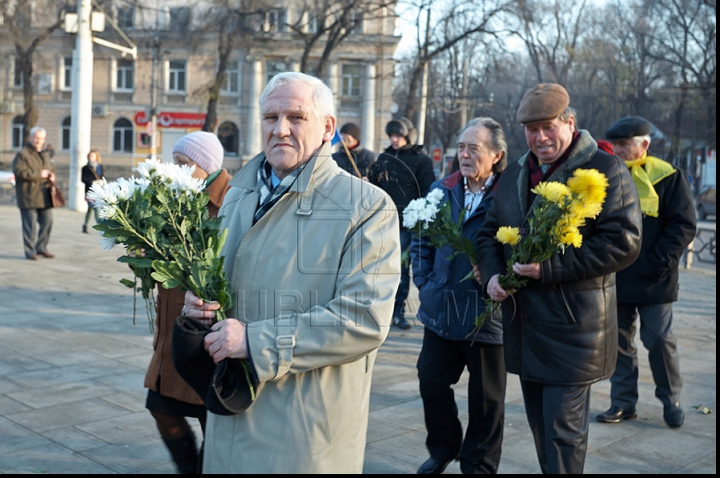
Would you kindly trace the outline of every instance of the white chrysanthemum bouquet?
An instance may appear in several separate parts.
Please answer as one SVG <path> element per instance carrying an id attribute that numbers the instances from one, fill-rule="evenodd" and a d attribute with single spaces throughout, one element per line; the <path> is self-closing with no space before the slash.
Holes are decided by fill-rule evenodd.
<path id="1" fill-rule="evenodd" d="M 451 203 L 447 201 L 441 205 L 444 196 L 442 190 L 434 189 L 428 193 L 426 197 L 412 200 L 403 211 L 403 226 L 412 231 L 416 237 L 426 237 L 432 247 L 439 248 L 449 244 L 453 251 L 448 260 L 453 259 L 457 254 L 462 253 L 467 257 L 472 265 L 476 265 L 476 254 L 472 242 L 462 236 L 462 228 L 464 217 L 467 211 L 463 208 L 456 223 L 452 218 Z M 466 278 L 473 277 L 471 272 Z"/>
<path id="2" fill-rule="evenodd" d="M 135 280 L 122 279 L 121 283 L 140 292 L 145 300 L 151 329 L 155 312 L 154 289 L 158 282 L 167 289 L 180 287 L 207 301 L 216 301 L 222 306 L 218 313 L 218 320 L 225 319 L 224 313 L 232 306 L 232 298 L 223 271 L 223 258 L 219 255 L 226 238 L 226 231 L 219 232 L 220 219 L 210 217 L 206 206 L 210 197 L 204 192 L 206 182 L 192 177 L 193 168 L 148 159 L 134 169 L 140 177 L 121 178 L 114 182 L 93 185 L 88 195 L 99 212 L 100 222 L 93 227 L 101 232 L 103 249 L 111 249 L 118 244 L 125 245 L 126 253 L 117 261 L 129 263 L 135 275 Z"/>

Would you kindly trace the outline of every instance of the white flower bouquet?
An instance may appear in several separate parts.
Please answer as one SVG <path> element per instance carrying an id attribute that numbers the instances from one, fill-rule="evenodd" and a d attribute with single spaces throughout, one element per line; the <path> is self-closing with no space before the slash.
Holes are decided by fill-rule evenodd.
<path id="1" fill-rule="evenodd" d="M 125 245 L 126 253 L 117 260 L 129 264 L 135 275 L 135 280 L 122 279 L 121 283 L 141 293 L 145 301 L 151 329 L 155 312 L 154 287 L 159 283 L 167 289 L 178 287 L 190 291 L 203 300 L 216 301 L 221 305 L 217 319 L 225 319 L 225 313 L 232 305 L 232 296 L 223 272 L 223 258 L 219 255 L 226 238 L 226 231 L 219 232 L 220 219 L 210 217 L 206 206 L 210 197 L 204 192 L 205 181 L 192 177 L 193 168 L 148 159 L 134 168 L 140 177 L 121 178 L 114 182 L 93 185 L 87 197 L 94 202 L 99 214 L 100 222 L 93 227 L 101 232 L 103 249 L 112 249 L 118 244 Z"/>
<path id="2" fill-rule="evenodd" d="M 439 248 L 449 244 L 453 250 L 452 254 L 448 256 L 448 260 L 452 260 L 456 255 L 461 253 L 465 255 L 472 265 L 476 265 L 476 254 L 472 242 L 462 236 L 462 226 L 464 221 L 465 209 L 460 212 L 457 222 L 453 221 L 452 216 L 451 203 L 447 201 L 441 205 L 444 195 L 441 189 L 434 189 L 428 193 L 426 197 L 410 201 L 403 212 L 403 226 L 410 230 L 417 237 L 426 237 L 431 246 Z M 463 280 L 472 277 L 471 271 Z"/>

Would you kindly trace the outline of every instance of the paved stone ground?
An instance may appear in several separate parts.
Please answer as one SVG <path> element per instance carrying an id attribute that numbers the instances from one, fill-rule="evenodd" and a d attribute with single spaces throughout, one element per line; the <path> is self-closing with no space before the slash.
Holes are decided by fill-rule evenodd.
<path id="1" fill-rule="evenodd" d="M 58 258 L 27 262 L 22 253 L 20 214 L 13 205 L 0 205 L 0 473 L 174 473 L 174 469 L 144 404 L 145 390 L 142 385 L 152 346 L 143 303 L 138 300 L 136 325 L 132 325 L 133 293 L 117 282 L 129 275 L 126 266 L 115 261 L 117 254 L 100 250 L 98 234 L 80 234 L 83 215 L 64 209 L 56 210 L 50 249 Z M 674 309 L 684 383 L 682 400 L 687 414 L 684 426 L 678 430 L 668 429 L 662 420 L 662 406 L 655 398 L 645 350 L 641 347 L 640 400 L 637 420 L 615 425 L 591 423 L 586 473 L 716 473 L 716 276 L 715 265 L 694 261 L 691 269 L 681 271 L 681 298 Z M 380 351 L 374 374 L 364 473 L 413 473 L 426 458 L 424 423 L 415 366 L 422 339 L 422 327 L 418 324 L 408 332 L 393 329 Z M 512 374 L 508 381 L 505 436 L 500 474 L 539 473 L 533 442 L 526 420 L 518 381 Z M 593 415 L 608 408 L 609 381 L 593 385 L 591 403 Z M 466 374 L 455 388 L 463 420 L 467 415 Z M 412 291 L 408 318 L 416 308 L 416 294 Z M 714 412 L 706 416 L 692 406 L 708 407 Z M 459 473 L 458 463 L 453 463 L 445 473 Z"/>

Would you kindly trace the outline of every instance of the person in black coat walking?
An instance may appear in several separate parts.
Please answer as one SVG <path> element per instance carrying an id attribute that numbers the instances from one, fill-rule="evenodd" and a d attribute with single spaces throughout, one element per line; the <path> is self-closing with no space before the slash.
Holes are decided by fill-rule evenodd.
<path id="1" fill-rule="evenodd" d="M 402 225 L 402 214 L 409 201 L 423 197 L 427 194 L 431 185 L 436 180 L 432 160 L 422 152 L 422 146 L 416 144 L 417 140 L 417 132 L 410 121 L 405 117 L 400 120 L 392 120 L 386 124 L 386 132 L 392 144 L 380 155 L 370 169 L 368 176 L 368 180 L 388 193 L 396 205 L 401 225 L 400 230 L 401 248 L 405 257 L 410 247 L 412 237 L 411 232 Z M 395 299 L 393 315 L 393 324 L 400 329 L 407 330 L 412 327 L 405 318 L 405 302 L 409 294 L 410 283 L 409 262 L 404 260 L 401 269 L 401 279 Z"/>
<path id="2" fill-rule="evenodd" d="M 615 154 L 622 159 L 630 170 L 639 194 L 643 216 L 642 220 L 643 238 L 639 257 L 632 265 L 617 273 L 619 341 L 616 371 L 611 378 L 611 408 L 596 417 L 599 422 L 615 423 L 636 417 L 636 404 L 638 400 L 638 369 L 637 350 L 633 342 L 636 331 L 636 319 L 640 319 L 640 337 L 649 354 L 649 364 L 656 387 L 655 394 L 664 406 L 663 418 L 670 428 L 679 428 L 685 419 L 680 400 L 682 381 L 680 375 L 677 340 L 672 331 L 672 303 L 678 299 L 679 262 L 684 250 L 693 239 L 696 231 L 696 216 L 690 185 L 683 172 L 665 161 L 647 154 L 650 143 L 651 124 L 642 117 L 630 116 L 619 119 L 606 130 L 606 137 L 613 142 Z"/>
<path id="3" fill-rule="evenodd" d="M 91 214 L 94 214 L 96 224 L 99 219 L 99 214 L 95 207 L 95 203 L 87 198 L 88 193 L 94 182 L 101 181 L 103 174 L 101 157 L 99 151 L 92 149 L 87 156 L 87 164 L 81 169 L 81 180 L 84 184 L 85 188 L 86 201 L 88 205 L 88 209 L 85 216 L 82 228 L 82 233 L 88 233 L 88 225 Z"/>
<path id="4" fill-rule="evenodd" d="M 528 422 L 534 437 L 539 464 L 543 473 L 582 473 L 587 452 L 591 385 L 612 375 L 617 354 L 616 272 L 630 266 L 638 257 L 641 241 L 641 212 L 637 192 L 627 169 L 620 159 L 599 149 L 596 142 L 586 130 L 575 131 L 575 117 L 568 109 L 570 98 L 565 89 L 559 84 L 539 84 L 527 91 L 520 103 L 516 117 L 524 128 L 529 151 L 505 170 L 500 180 L 493 203 L 478 234 L 478 265 L 483 288 L 491 299 L 502 304 L 504 350 L 507 371 L 519 375 Z M 500 226 L 515 227 L 526 230 L 531 211 L 540 202 L 531 190 L 542 181 L 557 181 L 565 184 L 577 169 L 595 169 L 608 180 L 607 195 L 598 216 L 589 220 L 580 228 L 582 247 L 566 247 L 540 263 L 513 264 L 513 272 L 530 280 L 511 297 L 500 285 L 499 276 L 505 272 L 513 249 L 495 239 Z"/>

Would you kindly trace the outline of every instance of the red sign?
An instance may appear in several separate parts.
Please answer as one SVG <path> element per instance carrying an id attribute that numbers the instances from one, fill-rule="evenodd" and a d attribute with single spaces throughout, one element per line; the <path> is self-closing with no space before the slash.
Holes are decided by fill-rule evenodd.
<path id="1" fill-rule="evenodd" d="M 157 121 L 158 127 L 165 128 L 201 128 L 205 122 L 206 114 L 202 113 L 168 112 L 163 112 L 158 114 Z M 144 111 L 141 111 L 135 114 L 135 123 L 140 126 L 146 125 L 149 123 L 149 119 Z"/>
<path id="2" fill-rule="evenodd" d="M 433 160 L 436 162 L 440 162 L 442 158 L 442 151 L 440 148 L 437 148 L 433 149 Z"/>

